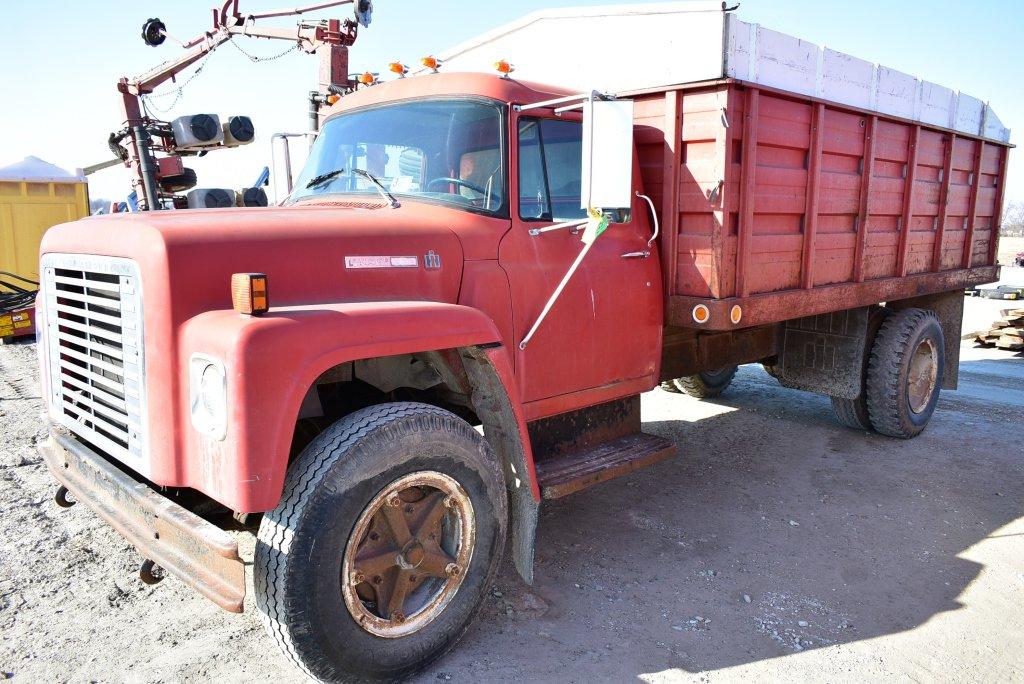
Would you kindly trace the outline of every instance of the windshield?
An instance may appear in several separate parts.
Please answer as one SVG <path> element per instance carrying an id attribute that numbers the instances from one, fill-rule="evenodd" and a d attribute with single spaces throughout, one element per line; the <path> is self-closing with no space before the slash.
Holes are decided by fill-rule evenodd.
<path id="1" fill-rule="evenodd" d="M 505 182 L 501 108 L 497 105 L 475 101 L 450 99 L 410 102 L 385 106 L 339 115 L 326 122 L 310 152 L 310 156 L 286 203 L 313 196 L 357 194 L 379 194 L 381 190 L 374 180 L 395 197 L 418 197 L 490 214 L 505 213 Z"/>

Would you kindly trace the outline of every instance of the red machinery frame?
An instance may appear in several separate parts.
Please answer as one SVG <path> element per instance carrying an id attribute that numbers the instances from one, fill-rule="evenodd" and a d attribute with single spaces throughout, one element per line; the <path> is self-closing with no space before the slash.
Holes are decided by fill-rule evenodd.
<path id="1" fill-rule="evenodd" d="M 226 0 L 220 8 L 212 8 L 213 24 L 210 30 L 182 44 L 186 52 L 178 58 L 165 63 L 133 79 L 121 78 L 116 86 L 121 95 L 124 123 L 122 137 L 129 140 L 128 148 L 119 154 L 124 164 L 134 172 L 133 184 L 140 192 L 140 210 L 159 209 L 158 166 L 153 153 L 152 138 L 148 129 L 154 122 L 144 111 L 142 98 L 236 36 L 243 36 L 294 41 L 307 53 L 320 53 L 320 91 L 342 94 L 355 88 L 356 83 L 348 78 L 348 49 L 357 39 L 359 23 L 351 19 L 300 23 L 294 28 L 261 28 L 254 25 L 256 20 L 295 15 L 353 3 L 358 11 L 368 11 L 373 5 L 365 0 L 336 0 L 290 9 L 244 14 L 239 11 L 239 0 Z M 325 96 L 314 90 L 310 99 L 313 114 L 325 101 Z M 160 35 L 167 35 L 161 28 Z"/>

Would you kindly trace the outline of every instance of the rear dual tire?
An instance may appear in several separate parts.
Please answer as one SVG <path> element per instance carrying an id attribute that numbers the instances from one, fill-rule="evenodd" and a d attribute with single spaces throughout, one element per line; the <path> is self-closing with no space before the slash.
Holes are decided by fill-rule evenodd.
<path id="1" fill-rule="evenodd" d="M 860 395 L 855 399 L 832 397 L 832 408 L 839 422 L 852 429 L 871 430 L 896 438 L 912 438 L 924 430 L 933 414 L 939 395 L 944 368 L 944 338 L 941 324 L 934 312 L 908 307 L 885 316 L 872 341 L 866 364 L 866 372 Z"/>
<path id="2" fill-rule="evenodd" d="M 863 392 L 855 399 L 836 397 L 831 397 L 832 409 L 838 421 L 845 426 L 853 429 L 870 431 L 872 428 L 866 405 L 866 398 Z"/>
<path id="3" fill-rule="evenodd" d="M 944 369 L 945 343 L 941 324 L 937 316 L 931 311 L 910 308 L 901 310 L 887 317 L 876 336 L 869 359 L 866 387 L 866 406 L 872 427 L 878 432 L 888 436 L 907 439 L 915 436 L 925 429 L 934 411 L 939 395 Z"/>
<path id="4" fill-rule="evenodd" d="M 717 370 L 707 371 L 666 381 L 661 384 L 662 389 L 674 393 L 684 393 L 694 398 L 703 399 L 718 397 L 726 390 L 731 383 L 737 371 L 738 366 L 728 366 Z"/>

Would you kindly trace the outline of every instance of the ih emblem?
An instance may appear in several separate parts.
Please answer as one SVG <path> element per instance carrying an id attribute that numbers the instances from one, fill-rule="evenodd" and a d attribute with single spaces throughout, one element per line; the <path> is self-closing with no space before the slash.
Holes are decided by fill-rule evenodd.
<path id="1" fill-rule="evenodd" d="M 441 268 L 441 257 L 433 250 L 429 250 L 424 257 L 424 262 L 426 270 L 437 270 Z"/>

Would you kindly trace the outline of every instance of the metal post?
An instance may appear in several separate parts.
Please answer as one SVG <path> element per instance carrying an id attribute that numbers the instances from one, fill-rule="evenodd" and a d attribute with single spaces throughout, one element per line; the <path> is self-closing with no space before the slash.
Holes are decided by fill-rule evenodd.
<path id="1" fill-rule="evenodd" d="M 758 125 L 759 89 L 750 86 L 747 91 L 743 124 L 741 156 L 741 191 L 739 224 L 738 228 L 735 279 L 735 297 L 747 297 L 750 293 L 749 265 L 755 213 L 755 188 L 757 169 Z"/>
<path id="2" fill-rule="evenodd" d="M 283 158 L 285 169 L 284 177 L 287 193 L 290 194 L 293 188 L 293 184 L 291 164 L 290 150 L 288 138 L 297 137 L 309 137 L 315 141 L 315 134 L 311 133 L 289 133 L 281 132 L 273 135 L 271 139 L 271 169 L 274 182 L 274 188 L 275 204 L 280 202 L 278 174 L 276 159 L 276 148 L 275 144 L 277 140 L 282 140 L 284 144 L 283 153 Z"/>
<path id="3" fill-rule="evenodd" d="M 308 120 L 309 130 L 311 134 L 309 143 L 310 149 L 315 141 L 315 135 L 319 129 L 319 112 L 320 104 L 323 100 L 323 96 L 317 91 L 310 91 L 308 101 Z"/>
<path id="4" fill-rule="evenodd" d="M 151 137 L 142 124 L 138 124 L 132 127 L 132 133 L 137 142 L 139 158 L 139 175 L 141 179 L 146 210 L 157 210 L 161 208 L 156 183 L 157 166 L 153 157 L 151 146 Z"/>

